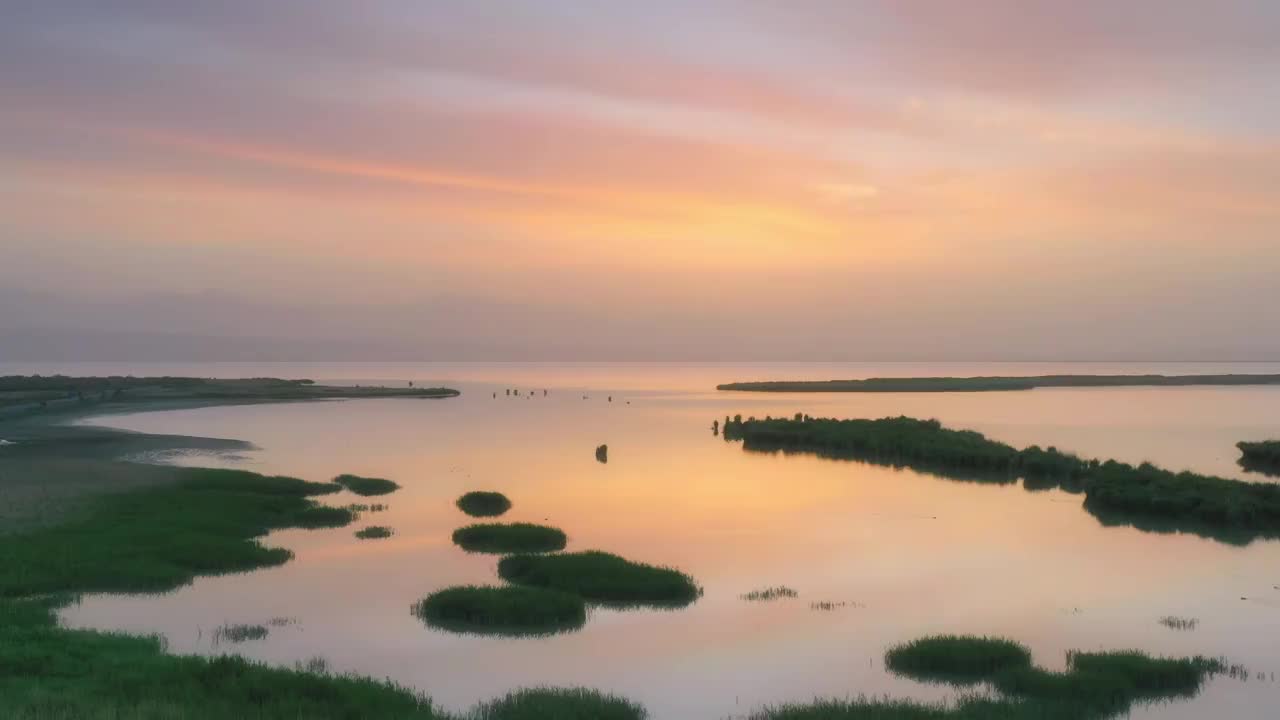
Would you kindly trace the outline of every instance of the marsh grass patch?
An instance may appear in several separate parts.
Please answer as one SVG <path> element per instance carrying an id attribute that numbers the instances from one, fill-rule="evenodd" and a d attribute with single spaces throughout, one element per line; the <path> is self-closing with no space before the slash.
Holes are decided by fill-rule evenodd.
<path id="1" fill-rule="evenodd" d="M 288 549 L 263 546 L 255 539 L 277 529 L 338 527 L 352 522 L 354 515 L 347 509 L 317 505 L 310 497 L 336 491 L 336 486 L 283 477 L 271 477 L 240 470 L 210 469 L 183 469 L 184 479 L 174 484 L 105 495 L 75 517 L 62 524 L 13 536 L 0 543 L 0 598 L 59 592 L 162 592 L 184 585 L 196 576 L 241 572 L 283 564 L 293 556 Z"/>
<path id="2" fill-rule="evenodd" d="M 455 586 L 432 593 L 412 606 L 412 612 L 430 626 L 452 632 L 512 636 L 539 636 L 580 629 L 586 622 L 586 605 L 581 597 L 561 591 L 523 586 Z"/>
<path id="3" fill-rule="evenodd" d="M 1003 670 L 1031 666 L 1031 651 L 1023 645 L 1003 638 L 945 635 L 924 637 L 892 648 L 885 655 L 885 667 L 896 673 L 927 682 L 941 682 L 951 684 L 976 684 Z"/>
<path id="4" fill-rule="evenodd" d="M 624 607 L 634 605 L 661 607 L 682 607 L 695 601 L 702 592 L 692 578 L 679 570 L 630 561 L 616 555 L 599 551 L 583 552 L 545 555 L 525 554 L 512 555 L 499 560 L 498 573 L 505 580 L 522 585 L 553 589 L 576 594 L 592 602 Z"/>
<path id="5" fill-rule="evenodd" d="M 528 523 L 484 523 L 466 526 L 455 530 L 452 535 L 453 542 L 468 552 L 491 553 L 542 553 L 562 550 L 566 546 L 567 538 L 564 532 L 557 528 Z"/>
<path id="6" fill-rule="evenodd" d="M 383 539 L 392 537 L 394 533 L 393 529 L 385 526 L 370 526 L 359 530 L 354 533 L 356 538 L 363 540 L 372 539 Z"/>
<path id="7" fill-rule="evenodd" d="M 494 517 L 502 515 L 512 507 L 511 501 L 502 493 L 491 491 L 472 491 L 464 494 L 456 500 L 456 506 L 465 513 L 474 517 Z"/>
<path id="8" fill-rule="evenodd" d="M 351 474 L 343 474 L 332 479 L 335 484 L 353 493 L 363 496 L 376 496 L 389 494 L 401 488 L 398 484 L 390 480 L 382 478 L 364 477 Z"/>

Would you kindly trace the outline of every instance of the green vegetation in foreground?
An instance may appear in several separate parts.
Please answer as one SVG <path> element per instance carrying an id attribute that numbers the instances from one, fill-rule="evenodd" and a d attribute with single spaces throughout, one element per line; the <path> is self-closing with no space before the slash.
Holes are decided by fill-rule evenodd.
<path id="1" fill-rule="evenodd" d="M 464 494 L 456 502 L 457 507 L 465 513 L 474 517 L 489 517 L 500 516 L 509 510 L 513 504 L 503 493 L 488 491 L 472 491 Z"/>
<path id="2" fill-rule="evenodd" d="M 455 544 L 470 552 L 495 553 L 535 553 L 552 552 L 564 549 L 568 539 L 561 529 L 529 523 L 487 523 L 470 525 L 455 530 L 451 538 Z"/>
<path id="3" fill-rule="evenodd" d="M 71 410 L 102 405 L 99 409 L 122 408 L 143 403 L 172 402 L 193 402 L 198 404 L 242 402 L 267 402 L 324 399 L 407 397 L 416 398 L 443 398 L 457 396 L 459 392 L 451 388 L 373 387 L 318 385 L 307 379 L 294 380 L 273 378 L 220 379 L 183 377 L 142 377 L 124 376 L 94 377 L 44 376 L 0 376 L 0 415 L 34 414 L 62 410 Z"/>
<path id="4" fill-rule="evenodd" d="M 495 587 L 462 586 L 445 589 L 431 594 L 413 606 L 412 612 L 431 626 L 455 632 L 517 636 L 533 636 L 580 629 L 586 622 L 586 607 L 582 598 L 570 593 L 534 587 L 514 586 Z"/>
<path id="5" fill-rule="evenodd" d="M 59 592 L 155 592 L 168 590 L 190 582 L 195 576 L 244 571 L 282 564 L 293 556 L 287 549 L 264 547 L 253 539 L 275 529 L 340 527 L 352 521 L 354 515 L 347 509 L 319 505 L 309 498 L 338 490 L 336 485 L 307 482 L 289 477 L 268 477 L 245 471 L 213 469 L 181 469 L 184 478 L 171 485 L 106 495 L 62 524 L 7 537 L 0 545 L 0 598 Z"/>
<path id="6" fill-rule="evenodd" d="M 1174 473 L 1146 463 L 1137 466 L 1111 461 L 1085 460 L 1052 447 L 1045 449 L 1035 446 L 1020 450 L 974 432 L 944 428 L 938 421 L 901 418 L 834 420 L 798 415 L 792 419 L 725 418 L 724 439 L 741 439 L 746 449 L 754 451 L 809 452 L 829 457 L 855 459 L 915 469 L 947 476 L 1010 483 L 1022 476 L 1028 489 L 1061 488 L 1085 493 L 1084 507 L 1107 524 L 1126 523 L 1145 529 L 1188 531 L 1228 542 L 1245 543 L 1257 537 L 1280 537 L 1280 485 L 1239 481 L 1186 472 Z"/>
<path id="7" fill-rule="evenodd" d="M 578 720 L 642 720 L 648 715 L 642 706 L 614 695 L 579 689 L 530 688 L 513 692 L 500 699 L 479 705 L 471 714 L 473 720 Z"/>
<path id="8" fill-rule="evenodd" d="M 343 474 L 334 478 L 333 482 L 353 493 L 363 496 L 375 496 L 389 494 L 401 488 L 398 484 L 390 480 L 379 478 L 363 477 L 350 474 Z"/>
<path id="9" fill-rule="evenodd" d="M 1099 720 L 1126 714 L 1134 703 L 1192 697 L 1210 675 L 1228 670 L 1220 661 L 1199 657 L 1179 659 L 1152 658 L 1137 652 L 1068 653 L 1066 672 L 1051 672 L 1032 666 L 1030 652 L 1022 645 L 1005 639 L 956 636 L 933 636 L 889 649 L 884 660 L 890 671 L 928 682 L 944 682 L 960 686 L 988 683 L 999 693 L 997 697 L 965 696 L 952 705 L 871 699 L 833 700 L 768 708 L 751 716 L 753 720 Z"/>
<path id="10" fill-rule="evenodd" d="M 1237 442 L 1237 447 L 1242 454 L 1239 463 L 1244 469 L 1269 475 L 1275 475 L 1280 476 L 1280 441 L 1274 440 L 1270 441 L 1250 442 Z"/>
<path id="11" fill-rule="evenodd" d="M 613 604 L 632 605 L 683 606 L 691 603 L 699 597 L 701 590 L 688 575 L 674 569 L 633 562 L 612 554 L 599 551 L 588 551 L 576 553 L 541 555 L 523 554 L 508 556 L 499 561 L 498 572 L 503 579 L 517 584 L 548 588 L 576 594 L 590 601 Z"/>
<path id="12" fill-rule="evenodd" d="M 180 718 L 184 720 L 220 720 L 230 718 L 346 720 L 352 718 L 379 718 L 413 720 L 444 718 L 425 697 L 389 683 L 368 679 L 315 674 L 266 667 L 234 656 L 207 657 L 166 655 L 160 638 L 58 628 L 52 613 L 54 606 L 49 600 L 0 600 L 0 717 L 36 720 L 84 718 Z"/>
<path id="13" fill-rule="evenodd" d="M 798 592 L 790 587 L 784 586 L 775 586 L 751 591 L 740 596 L 741 600 L 752 601 L 770 601 L 782 598 L 794 598 L 798 596 Z"/>
<path id="14" fill-rule="evenodd" d="M 716 389 L 725 391 L 790 392 L 965 392 L 1026 390 L 1051 387 L 1214 386 L 1266 385 L 1280 384 L 1280 374 L 1228 374 L 1224 375 L 1059 375 L 1037 376 L 940 377 L 871 378 L 867 379 L 815 381 L 777 381 L 737 382 L 718 385 Z"/>
<path id="15" fill-rule="evenodd" d="M 385 526 L 369 526 L 355 532 L 355 536 L 359 539 L 383 539 L 391 537 L 395 532 L 390 528 Z"/>

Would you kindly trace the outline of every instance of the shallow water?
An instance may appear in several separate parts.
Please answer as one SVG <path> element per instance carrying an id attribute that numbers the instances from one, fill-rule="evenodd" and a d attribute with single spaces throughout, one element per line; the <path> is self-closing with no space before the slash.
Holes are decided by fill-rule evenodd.
<path id="1" fill-rule="evenodd" d="M 129 429 L 248 439 L 261 448 L 238 458 L 184 458 L 181 462 L 228 465 L 322 481 L 342 471 L 395 478 L 405 489 L 381 499 L 334 495 L 327 502 L 387 502 L 391 508 L 341 530 L 274 532 L 266 542 L 293 548 L 298 558 L 281 568 L 209 579 L 160 597 L 90 596 L 63 614 L 68 625 L 164 633 L 173 652 L 227 652 L 213 632 L 219 625 L 296 618 L 262 639 L 229 646 L 235 652 L 285 666 L 320 655 L 334 671 L 384 676 L 425 691 L 446 707 L 460 709 L 520 685 L 580 685 L 613 691 L 643 703 L 657 719 L 735 717 L 767 703 L 859 694 L 945 698 L 949 690 L 892 676 L 881 667 L 886 646 L 933 632 L 1003 634 L 1030 644 L 1040 664 L 1061 668 L 1068 649 L 1135 648 L 1159 654 L 1224 656 L 1251 669 L 1249 681 L 1218 677 L 1193 701 L 1135 708 L 1133 718 L 1272 718 L 1280 698 L 1280 541 L 1257 541 L 1242 547 L 1194 537 L 1103 526 L 1082 508 L 1080 495 L 954 481 L 854 462 L 749 453 L 712 435 L 709 423 L 728 414 L 870 417 L 902 414 L 934 418 L 1018 445 L 1051 444 L 1083 454 L 1259 480 L 1236 467 L 1235 441 L 1280 436 L 1280 388 L 1055 389 L 1005 393 L 764 395 L 715 393 L 716 382 L 777 378 L 1121 372 L 1277 372 L 1276 365 L 967 364 L 945 365 L 254 365 L 3 368 L 12 371 L 306 376 L 327 381 L 446 383 L 463 390 L 462 397 L 443 401 L 373 400 L 213 408 L 104 417 L 93 422 Z M 584 630 L 549 638 L 499 639 L 455 635 L 427 628 L 408 611 L 413 602 L 444 585 L 496 582 L 493 557 L 467 554 L 451 545 L 450 532 L 468 521 L 451 503 L 469 489 L 501 489 L 515 502 L 505 519 L 550 522 L 570 534 L 569 550 L 602 549 L 692 573 L 706 591 L 697 604 L 679 611 L 595 610 Z M 780 583 L 797 589 L 800 597 L 762 603 L 739 600 L 740 594 Z M 351 533 L 367 524 L 390 525 L 398 533 L 388 540 L 358 541 Z M 1157 623 L 1165 614 L 1199 619 L 1196 630 L 1176 632 Z M 819 601 L 848 602 L 834 611 L 810 610 Z M 609 444 L 608 464 L 595 461 L 594 448 Z M 520 387 L 521 397 L 504 396 L 504 387 Z"/>

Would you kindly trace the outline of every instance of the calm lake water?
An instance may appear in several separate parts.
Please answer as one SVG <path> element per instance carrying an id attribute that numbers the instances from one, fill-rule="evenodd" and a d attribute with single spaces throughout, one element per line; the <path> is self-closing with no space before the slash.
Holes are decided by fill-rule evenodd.
<path id="1" fill-rule="evenodd" d="M 525 685 L 574 685 L 609 690 L 643 703 L 658 720 L 735 717 L 767 703 L 859 694 L 942 699 L 951 691 L 888 675 L 880 660 L 887 646 L 933 632 L 999 634 L 1027 643 L 1043 666 L 1062 668 L 1066 650 L 1135 648 L 1156 654 L 1224 656 L 1251 669 L 1249 681 L 1218 677 L 1193 701 L 1135 708 L 1133 718 L 1275 718 L 1280 695 L 1280 543 L 1266 540 L 1239 547 L 1195 537 L 1102 526 L 1073 494 L 961 482 L 854 462 L 749 453 L 711 434 L 710 422 L 727 414 L 868 417 L 907 414 L 978 430 L 1015 445 L 1050 444 L 1087 455 L 1264 481 L 1237 468 L 1235 441 L 1280 437 L 1280 388 L 1051 389 L 1009 393 L 768 395 L 716 393 L 715 383 L 737 380 L 886 376 L 1135 372 L 1280 372 L 1277 364 L 968 364 L 843 365 L 393 364 L 20 367 L 8 371 L 309 377 L 329 382 L 449 384 L 464 394 L 444 401 L 374 400 L 213 408 L 104 417 L 93 422 L 133 430 L 247 439 L 261 448 L 242 457 L 184 459 L 324 480 L 344 471 L 392 478 L 405 487 L 384 499 L 391 508 L 341 530 L 275 532 L 264 541 L 297 552 L 285 567 L 205 580 L 164 596 L 90 596 L 63 615 L 68 625 L 164 634 L 174 653 L 234 652 L 282 666 L 322 656 L 332 670 L 386 677 L 424 691 L 453 710 Z M 452 584 L 496 583 L 496 557 L 464 553 L 449 542 L 452 530 L 468 522 L 452 501 L 468 489 L 500 489 L 515 503 L 505 520 L 547 522 L 567 531 L 571 550 L 603 549 L 645 562 L 677 566 L 706 588 L 700 601 L 680 611 L 595 610 L 583 630 L 544 639 L 490 639 L 431 630 L 410 614 L 411 603 Z M 275 616 L 297 619 L 259 641 L 218 645 L 213 630 L 224 623 L 262 623 Z M 743 602 L 740 594 L 779 583 L 797 589 L 800 597 L 768 603 Z M 397 534 L 387 541 L 358 541 L 351 533 L 366 524 L 390 525 Z M 1179 632 L 1157 624 L 1167 614 L 1199 619 L 1195 630 Z M 829 612 L 809 608 L 820 600 L 848 604 Z M 609 444 L 608 464 L 595 461 L 594 447 Z M 344 493 L 325 502 L 368 502 Z"/>

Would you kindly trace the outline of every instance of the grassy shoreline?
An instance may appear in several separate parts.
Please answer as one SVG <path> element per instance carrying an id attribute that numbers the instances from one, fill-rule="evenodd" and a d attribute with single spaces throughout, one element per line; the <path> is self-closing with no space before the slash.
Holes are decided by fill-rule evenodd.
<path id="1" fill-rule="evenodd" d="M 1175 473 L 1146 463 L 1136 466 L 1114 461 L 1087 460 L 1052 448 L 1029 447 L 1020 450 L 973 431 L 944 428 L 938 421 L 901 417 L 895 418 L 835 420 L 798 415 L 794 418 L 726 418 L 723 431 L 725 440 L 741 440 L 746 450 L 761 452 L 801 452 L 839 459 L 851 459 L 898 467 L 906 467 L 951 478 L 1011 484 L 1021 478 L 1027 489 L 1059 488 L 1085 494 L 1084 507 L 1106 524 L 1129 524 L 1139 528 L 1184 531 L 1235 544 L 1246 544 L 1257 538 L 1280 537 L 1280 484 L 1239 481 L 1187 472 Z"/>
<path id="2" fill-rule="evenodd" d="M 1222 375 L 1077 375 L 879 378 L 815 381 L 766 381 L 734 382 L 717 385 L 718 391 L 784 392 L 983 392 L 1031 390 L 1037 388 L 1096 387 L 1163 387 L 1280 385 L 1280 374 L 1226 374 Z"/>

